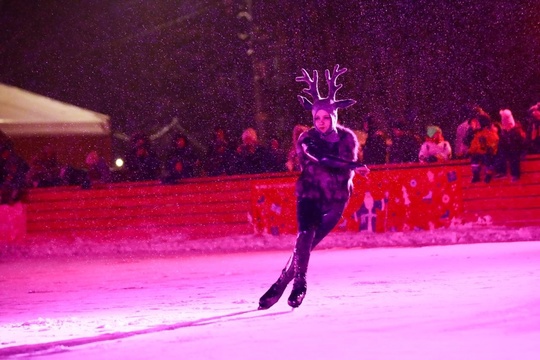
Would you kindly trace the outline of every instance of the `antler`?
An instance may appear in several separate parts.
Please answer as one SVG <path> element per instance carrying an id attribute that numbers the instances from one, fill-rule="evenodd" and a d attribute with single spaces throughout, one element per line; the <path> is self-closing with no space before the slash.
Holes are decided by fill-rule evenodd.
<path id="1" fill-rule="evenodd" d="M 297 82 L 305 82 L 308 84 L 308 88 L 304 88 L 303 92 L 310 94 L 313 100 L 313 102 L 317 101 L 321 99 L 320 94 L 318 88 L 318 74 L 317 70 L 313 70 L 313 79 L 310 77 L 308 72 L 304 69 L 302 69 L 303 76 L 299 76 L 295 78 Z M 312 111 L 313 103 L 303 96 L 299 95 L 298 94 L 298 98 L 305 110 Z"/>
<path id="2" fill-rule="evenodd" d="M 345 68 L 339 69 L 339 65 L 335 65 L 332 75 L 329 70 L 325 70 L 325 75 L 329 90 L 328 97 L 324 98 L 321 98 L 318 88 L 318 74 L 317 70 L 313 70 L 313 78 L 311 78 L 308 72 L 304 69 L 302 69 L 303 76 L 299 76 L 294 79 L 298 82 L 305 82 L 308 84 L 308 88 L 304 88 L 303 92 L 310 94 L 313 99 L 313 103 L 306 98 L 306 97 L 298 95 L 298 98 L 305 109 L 311 111 L 313 107 L 314 102 L 323 102 L 337 110 L 340 108 L 347 108 L 355 103 L 355 101 L 351 99 L 343 100 L 336 100 L 337 91 L 344 85 L 340 84 L 337 84 L 337 78 L 348 70 Z"/>
<path id="3" fill-rule="evenodd" d="M 333 71 L 333 73 L 331 76 L 329 69 L 325 70 L 325 73 L 328 86 L 329 90 L 328 97 L 334 101 L 336 101 L 336 96 L 337 92 L 341 87 L 342 89 L 343 84 L 337 84 L 337 78 L 341 75 L 347 72 L 347 68 L 345 68 L 339 69 L 339 64 L 336 64 Z"/>
<path id="4" fill-rule="evenodd" d="M 302 91 L 309 94 L 313 99 L 314 101 L 317 100 L 321 99 L 320 94 L 318 88 L 318 71 L 316 70 L 313 71 L 313 79 L 310 77 L 308 72 L 304 69 L 302 69 L 303 76 L 299 76 L 294 79 L 298 82 L 305 82 L 308 84 L 308 88 L 304 88 Z"/>
<path id="5" fill-rule="evenodd" d="M 333 71 L 333 73 L 331 76 L 329 70 L 325 70 L 326 78 L 329 90 L 328 98 L 333 102 L 336 109 L 343 109 L 348 107 L 356 103 L 356 101 L 351 99 L 337 100 L 336 97 L 337 92 L 344 84 L 337 84 L 337 78 L 341 75 L 347 72 L 347 68 L 339 69 L 339 64 L 336 64 Z"/>

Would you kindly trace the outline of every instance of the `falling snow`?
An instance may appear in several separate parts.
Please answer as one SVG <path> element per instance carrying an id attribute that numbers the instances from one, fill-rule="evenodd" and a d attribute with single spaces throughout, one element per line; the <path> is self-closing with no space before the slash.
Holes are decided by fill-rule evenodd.
<path id="1" fill-rule="evenodd" d="M 359 105 L 343 114 L 342 120 L 355 129 L 368 114 L 387 127 L 395 118 L 413 121 L 414 128 L 421 132 L 427 123 L 437 122 L 446 134 L 453 134 L 460 121 L 460 110 L 465 104 L 478 103 L 493 116 L 502 106 L 511 108 L 517 119 L 524 121 L 528 107 L 538 101 L 538 64 L 540 57 L 536 44 L 540 37 L 535 2 L 528 0 L 474 1 L 465 0 L 421 1 L 290 1 L 256 2 L 240 0 L 215 0 L 146 2 L 142 1 L 113 2 L 96 0 L 88 3 L 61 1 L 43 3 L 37 6 L 21 1 L 1 2 L 0 17 L 6 36 L 1 36 L 0 81 L 15 86 L 111 116 L 113 131 L 128 134 L 140 130 L 152 134 L 178 116 L 184 128 L 204 142 L 208 136 L 207 130 L 219 123 L 236 139 L 243 129 L 254 125 L 254 116 L 262 112 L 266 117 L 265 129 L 287 139 L 294 125 L 305 120 L 295 97 L 302 90 L 294 80 L 302 68 L 323 70 L 337 63 L 349 68 L 351 76 L 346 80 L 347 97 L 356 99 Z"/>

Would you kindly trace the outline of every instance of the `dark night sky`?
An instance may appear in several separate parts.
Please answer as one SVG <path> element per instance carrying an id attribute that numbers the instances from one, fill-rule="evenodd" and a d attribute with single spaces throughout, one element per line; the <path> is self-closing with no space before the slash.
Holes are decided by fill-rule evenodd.
<path id="1" fill-rule="evenodd" d="M 242 0 L 142 0 L 94 1 L 42 0 L 36 1 L 4 0 L 0 2 L 0 81 L 111 116 L 113 130 L 129 134 L 138 129 L 153 133 L 177 117 L 184 128 L 203 141 L 208 130 L 218 125 L 227 127 L 235 137 L 246 126 L 262 126 L 266 133 L 276 133 L 287 140 L 294 123 L 309 121 L 295 99 L 303 86 L 293 80 L 302 67 L 324 69 L 339 63 L 349 69 L 340 96 L 355 98 L 359 103 L 340 118 L 354 128 L 369 114 L 383 127 L 396 119 L 409 120 L 413 129 L 421 131 L 428 122 L 441 125 L 449 137 L 459 121 L 459 111 L 466 103 L 479 103 L 494 116 L 502 105 L 510 107 L 518 119 L 524 118 L 527 108 L 540 99 L 540 19 L 537 1 L 503 0 L 478 1 L 450 0 L 290 1 L 252 1 L 253 22 L 248 23 L 236 16 L 246 9 Z M 237 34 L 251 29 L 254 41 L 240 39 Z M 256 111 L 264 115 L 261 123 L 254 121 Z M 253 55 L 246 54 L 248 49 L 254 49 Z"/>

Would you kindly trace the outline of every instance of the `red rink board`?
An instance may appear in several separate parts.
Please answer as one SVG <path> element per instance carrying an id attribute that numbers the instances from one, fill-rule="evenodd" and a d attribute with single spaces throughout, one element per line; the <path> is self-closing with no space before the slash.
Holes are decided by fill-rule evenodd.
<path id="1" fill-rule="evenodd" d="M 393 231 L 424 230 L 447 226 L 451 221 L 462 213 L 463 200 L 460 182 L 460 173 L 457 167 L 446 166 L 430 168 L 425 167 L 397 169 L 390 171 L 372 171 L 367 178 L 356 176 L 354 180 L 354 192 L 340 222 L 334 231 L 369 231 L 380 232 Z M 258 231 L 273 234 L 291 234 L 297 232 L 294 187 L 295 180 L 291 178 L 255 179 L 252 184 L 253 223 Z"/>

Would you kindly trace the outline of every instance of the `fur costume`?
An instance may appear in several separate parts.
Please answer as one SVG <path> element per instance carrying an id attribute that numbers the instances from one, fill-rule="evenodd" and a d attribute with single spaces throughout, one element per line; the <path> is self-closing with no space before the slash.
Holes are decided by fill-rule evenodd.
<path id="1" fill-rule="evenodd" d="M 337 77 L 346 72 L 346 68 L 341 69 L 336 65 L 332 74 L 326 69 L 325 74 L 329 90 L 327 98 L 321 97 L 318 88 L 318 72 L 313 70 L 313 79 L 306 70 L 302 69 L 303 75 L 295 79 L 299 82 L 306 82 L 309 87 L 302 90 L 313 97 L 313 102 L 302 96 L 297 96 L 304 109 L 311 111 L 313 116 L 318 110 L 323 109 L 330 114 L 332 121 L 331 129 L 323 134 L 314 127 L 302 134 L 297 142 L 296 149 L 302 170 L 296 186 L 296 194 L 298 198 L 319 199 L 324 202 L 335 201 L 347 201 L 352 191 L 352 179 L 355 172 L 349 168 L 336 166 L 328 166 L 320 161 L 322 157 L 329 155 L 335 158 L 356 162 L 359 144 L 356 136 L 352 130 L 338 124 L 338 109 L 346 108 L 356 103 L 353 99 L 341 100 L 336 99 L 336 94 L 343 84 L 337 84 Z M 315 149 L 310 149 L 305 147 L 306 143 L 314 144 Z"/>
<path id="2" fill-rule="evenodd" d="M 345 160 L 353 161 L 357 161 L 358 146 L 358 142 L 355 134 L 349 129 L 337 124 L 336 131 L 338 141 L 334 142 L 325 141 L 322 134 L 313 128 L 303 133 L 300 137 L 296 147 L 297 153 L 300 160 L 302 171 L 296 185 L 296 194 L 298 198 L 302 198 L 319 199 L 323 201 L 346 201 L 351 194 L 354 171 L 347 168 L 332 168 L 326 166 L 306 155 L 302 145 L 309 138 L 313 139 L 322 148 L 321 152 L 341 158 Z"/>

